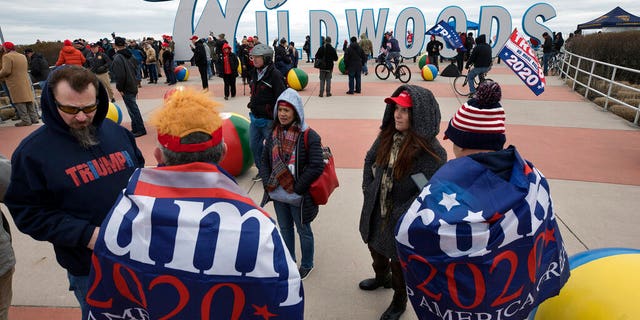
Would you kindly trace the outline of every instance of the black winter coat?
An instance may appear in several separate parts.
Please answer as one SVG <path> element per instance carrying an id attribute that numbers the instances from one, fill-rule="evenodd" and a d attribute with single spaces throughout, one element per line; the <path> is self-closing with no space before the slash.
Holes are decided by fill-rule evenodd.
<path id="1" fill-rule="evenodd" d="M 324 66 L 319 69 L 323 70 L 327 70 L 332 71 L 334 66 L 334 61 L 338 60 L 337 52 L 330 44 L 326 44 L 320 47 L 319 47 L 315 55 L 315 59 L 324 59 Z"/>
<path id="2" fill-rule="evenodd" d="M 300 133 L 296 146 L 295 181 L 294 188 L 294 192 L 303 196 L 303 200 L 301 205 L 302 223 L 304 224 L 312 222 L 316 217 L 319 210 L 319 206 L 313 202 L 312 198 L 309 192 L 310 186 L 322 172 L 324 167 L 323 157 L 320 136 L 312 129 L 308 127 L 308 147 L 304 146 L 304 132 Z M 266 168 L 261 173 L 262 183 L 266 184 L 271 174 L 271 165 L 273 142 L 272 136 L 270 134 L 265 141 L 262 157 L 262 168 Z M 261 205 L 263 206 L 271 199 L 265 191 Z"/>
<path id="3" fill-rule="evenodd" d="M 269 64 L 261 80 L 257 80 L 258 74 L 257 75 L 258 70 L 254 68 L 252 71 L 250 83 L 251 94 L 250 101 L 247 106 L 256 118 L 260 118 L 273 119 L 273 109 L 277 99 L 286 88 L 284 83 L 284 79 L 281 73 L 275 68 L 273 64 Z"/>
<path id="4" fill-rule="evenodd" d="M 200 40 L 196 42 L 195 47 L 193 50 L 193 60 L 196 66 L 200 67 L 201 66 L 207 66 L 208 62 L 207 60 L 206 53 L 203 42 Z"/>
<path id="5" fill-rule="evenodd" d="M 40 54 L 34 53 L 31 57 L 29 64 L 30 69 L 30 73 L 32 77 L 32 80 L 34 83 L 46 80 L 49 74 L 49 65 L 46 59 Z"/>
<path id="6" fill-rule="evenodd" d="M 344 57 L 344 61 L 346 69 L 350 72 L 361 72 L 363 66 L 366 61 L 366 56 L 364 52 L 360 46 L 356 42 L 352 42 L 349 46 L 346 51 Z"/>
<path id="7" fill-rule="evenodd" d="M 238 76 L 238 72 L 237 71 L 239 63 L 238 57 L 232 52 L 230 52 L 229 55 L 229 60 L 232 74 L 234 78 Z M 219 56 L 219 58 L 216 63 L 216 70 L 217 74 L 220 78 L 224 76 L 224 54 L 223 54 Z"/>

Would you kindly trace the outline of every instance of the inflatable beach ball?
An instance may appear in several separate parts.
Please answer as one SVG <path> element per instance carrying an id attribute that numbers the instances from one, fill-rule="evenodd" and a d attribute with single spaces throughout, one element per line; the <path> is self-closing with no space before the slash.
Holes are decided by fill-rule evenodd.
<path id="1" fill-rule="evenodd" d="M 433 81 L 438 75 L 438 70 L 436 66 L 432 64 L 428 64 L 421 68 L 421 73 L 423 80 L 428 81 Z"/>
<path id="2" fill-rule="evenodd" d="M 425 65 L 430 64 L 430 62 L 429 58 L 427 54 L 425 54 L 421 56 L 418 61 L 418 65 L 420 69 L 421 71 Z"/>
<path id="3" fill-rule="evenodd" d="M 605 248 L 581 252 L 569 258 L 571 273 L 569 280 L 561 290 L 559 295 L 545 301 L 529 315 L 529 320 L 539 320 L 558 319 L 569 320 L 588 319 L 592 320 L 619 319 L 640 319 L 640 309 L 637 305 L 640 298 L 640 276 L 638 272 L 640 268 L 640 250 L 624 248 Z"/>
<path id="4" fill-rule="evenodd" d="M 339 71 L 343 74 L 347 74 L 346 66 L 344 60 L 344 56 L 341 56 L 338 60 L 338 67 Z"/>
<path id="5" fill-rule="evenodd" d="M 175 92 L 179 91 L 183 91 L 185 88 L 182 86 L 177 86 L 165 92 L 163 99 L 166 100 L 170 98 Z"/>
<path id="6" fill-rule="evenodd" d="M 122 112 L 119 106 L 114 103 L 110 102 L 109 105 L 106 117 L 107 118 L 118 124 L 121 124 L 123 116 Z"/>
<path id="7" fill-rule="evenodd" d="M 174 72 L 178 81 L 187 81 L 189 77 L 189 70 L 184 66 L 177 66 L 174 70 Z"/>
<path id="8" fill-rule="evenodd" d="M 222 128 L 223 132 L 223 139 L 227 146 L 227 153 L 219 165 L 234 176 L 239 176 L 248 170 L 253 164 L 253 156 L 250 147 L 249 127 L 250 121 L 245 117 L 236 113 L 228 113 L 224 112 L 219 114 L 223 120 Z"/>
<path id="9" fill-rule="evenodd" d="M 308 76 L 306 72 L 301 69 L 297 68 L 293 68 L 288 71 L 286 78 L 288 86 L 293 89 L 297 91 L 301 91 L 307 86 L 308 82 Z"/>

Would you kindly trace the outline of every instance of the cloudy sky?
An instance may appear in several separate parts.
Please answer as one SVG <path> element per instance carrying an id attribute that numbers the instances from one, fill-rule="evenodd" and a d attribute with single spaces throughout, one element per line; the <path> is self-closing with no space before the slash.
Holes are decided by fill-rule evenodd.
<path id="1" fill-rule="evenodd" d="M 129 38 L 140 38 L 144 36 L 158 37 L 163 34 L 172 34 L 179 0 L 160 2 L 149 2 L 141 0 L 110 0 L 106 1 L 94 0 L 31 0 L 27 1 L 7 0 L 0 0 L 1 15 L 0 20 L 0 27 L 5 40 L 20 44 L 30 44 L 38 40 L 49 41 L 82 38 L 92 41 L 109 36 L 112 31 Z M 319 1 L 299 0 L 251 0 L 244 11 L 237 30 L 237 37 L 256 34 L 254 11 L 268 11 L 269 35 L 277 34 L 275 23 L 277 10 L 289 10 L 291 36 L 293 41 L 302 42 L 305 35 L 309 33 L 308 10 L 326 10 L 332 12 L 338 21 L 340 37 L 347 34 L 344 9 L 357 9 L 360 15 L 362 9 L 373 9 L 376 17 L 380 8 L 390 8 L 386 29 L 392 29 L 399 11 L 408 7 L 415 7 L 421 10 L 426 20 L 427 28 L 434 24 L 438 15 L 445 7 L 453 5 L 461 7 L 466 13 L 469 20 L 477 22 L 481 5 L 497 5 L 505 7 L 511 14 L 514 27 L 521 28 L 520 20 L 527 9 L 536 3 L 546 2 L 555 8 L 557 16 L 544 24 L 554 31 L 559 31 L 566 35 L 576 29 L 577 24 L 586 22 L 599 16 L 618 6 L 635 15 L 640 15 L 640 1 L 634 0 L 611 1 L 607 0 L 597 0 L 569 1 L 565 0 L 533 1 L 481 1 L 469 0 L 461 1 L 389 0 L 367 1 L 359 0 L 323 0 Z M 276 10 L 266 10 L 264 1 L 287 1 Z M 201 12 L 206 0 L 200 0 L 196 8 L 196 16 Z M 219 0 L 223 8 L 227 0 Z"/>

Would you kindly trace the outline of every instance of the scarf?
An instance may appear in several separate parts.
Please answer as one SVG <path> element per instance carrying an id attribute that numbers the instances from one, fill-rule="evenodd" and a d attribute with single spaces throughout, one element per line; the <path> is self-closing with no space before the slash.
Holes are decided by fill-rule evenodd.
<path id="1" fill-rule="evenodd" d="M 394 165 L 396 160 L 402 143 L 404 139 L 405 135 L 399 132 L 396 132 L 393 137 L 393 143 L 391 147 L 388 164 L 386 168 L 384 168 L 382 172 L 381 183 L 380 199 L 381 211 L 380 213 L 382 218 L 385 219 L 388 215 L 388 213 L 392 211 L 393 207 L 393 202 L 391 197 L 391 193 L 393 186 L 393 179 Z"/>
<path id="2" fill-rule="evenodd" d="M 273 191 L 280 185 L 285 190 L 290 193 L 294 193 L 293 189 L 295 180 L 293 175 L 288 168 L 288 164 L 295 150 L 298 138 L 301 132 L 299 125 L 296 122 L 286 129 L 281 125 L 276 125 L 275 129 L 272 134 L 273 141 L 272 150 L 272 171 L 266 186 L 267 191 Z"/>

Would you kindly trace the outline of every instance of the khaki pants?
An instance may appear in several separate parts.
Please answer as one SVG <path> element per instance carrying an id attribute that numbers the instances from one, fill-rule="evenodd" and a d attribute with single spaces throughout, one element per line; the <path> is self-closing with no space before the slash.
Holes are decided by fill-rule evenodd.
<path id="1" fill-rule="evenodd" d="M 27 124 L 37 123 L 38 121 L 38 116 L 35 110 L 33 102 L 25 102 L 21 103 L 14 103 L 16 109 L 19 117 L 22 121 L 23 122 Z"/>
<path id="2" fill-rule="evenodd" d="M 106 73 L 98 74 L 97 73 L 97 77 L 102 83 L 106 88 L 108 93 L 109 98 L 110 102 L 113 98 L 114 100 L 114 94 L 113 92 L 110 84 L 111 80 L 108 72 L 104 72 Z"/>
<path id="3" fill-rule="evenodd" d="M 0 276 L 0 320 L 8 320 L 8 310 L 11 304 L 12 294 L 12 276 L 14 272 L 15 268 L 13 268 L 4 274 L 5 275 Z"/>

